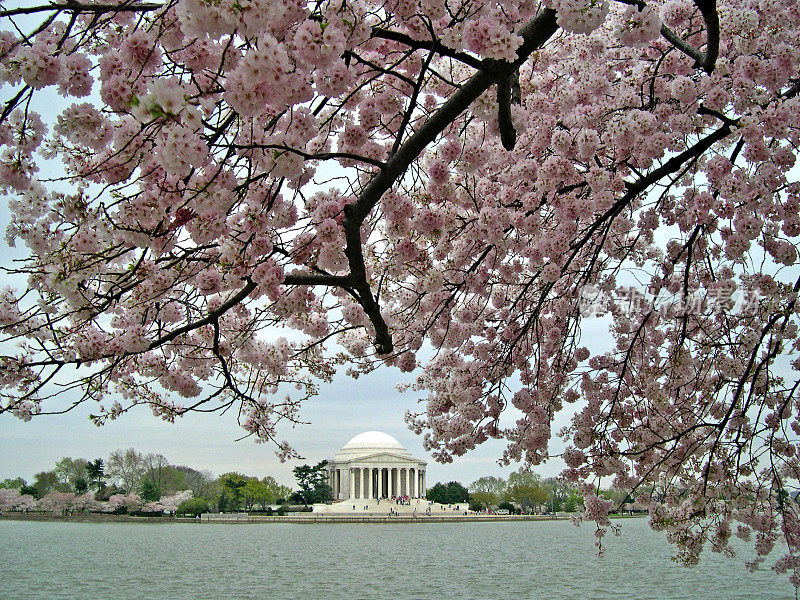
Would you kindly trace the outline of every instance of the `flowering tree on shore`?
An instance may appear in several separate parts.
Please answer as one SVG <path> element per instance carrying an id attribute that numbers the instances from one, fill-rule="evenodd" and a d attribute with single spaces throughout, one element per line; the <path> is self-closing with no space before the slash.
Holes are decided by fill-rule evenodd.
<path id="1" fill-rule="evenodd" d="M 27 494 L 21 494 L 19 489 L 11 488 L 0 489 L 0 513 L 12 511 L 26 512 L 35 509 L 38 505 L 36 500 L 31 496 Z"/>
<path id="2" fill-rule="evenodd" d="M 503 460 L 536 465 L 549 457 L 552 421 L 561 411 L 578 409 L 565 438 L 566 479 L 584 486 L 587 515 L 604 530 L 612 503 L 594 494 L 602 479 L 638 498 L 691 564 L 704 546 L 728 553 L 731 535 L 754 540 L 756 569 L 782 536 L 789 550 L 775 567 L 800 584 L 800 516 L 795 498 L 798 487 L 797 308 L 800 186 L 794 171 L 800 121 L 800 6 L 793 0 L 560 0 L 346 1 L 254 0 L 56 0 L 1 9 L 0 72 L 7 100 L 0 111 L 0 185 L 10 200 L 9 242 L 25 243 L 31 255 L 9 271 L 27 278 L 27 288 L 2 291 L 1 410 L 25 419 L 92 401 L 98 424 L 145 403 L 161 419 L 235 406 L 242 427 L 290 456 L 292 447 L 275 437 L 280 420 L 296 420 L 298 406 L 343 363 L 354 377 L 386 363 L 417 374 L 412 386 L 427 403 L 407 420 L 438 460 L 446 462 L 492 437 L 508 440 Z M 581 338 L 581 322 L 594 313 L 607 314 L 616 344 L 597 350 Z M 37 109 L 49 89 L 64 98 L 55 113 Z M 63 172 L 50 173 L 41 158 L 62 160 Z"/>
<path id="3" fill-rule="evenodd" d="M 50 512 L 54 515 L 60 515 L 65 514 L 73 508 L 73 504 L 76 499 L 76 494 L 69 492 L 51 491 L 38 501 L 38 507 L 41 511 Z"/>

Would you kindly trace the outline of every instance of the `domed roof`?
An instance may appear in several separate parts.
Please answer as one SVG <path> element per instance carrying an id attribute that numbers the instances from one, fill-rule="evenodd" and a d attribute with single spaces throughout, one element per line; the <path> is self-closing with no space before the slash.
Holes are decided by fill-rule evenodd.
<path id="1" fill-rule="evenodd" d="M 411 456 L 407 449 L 400 444 L 395 438 L 388 434 L 376 431 L 368 431 L 355 436 L 344 445 L 334 458 L 337 461 L 345 461 L 382 452 L 386 452 L 411 458 Z"/>

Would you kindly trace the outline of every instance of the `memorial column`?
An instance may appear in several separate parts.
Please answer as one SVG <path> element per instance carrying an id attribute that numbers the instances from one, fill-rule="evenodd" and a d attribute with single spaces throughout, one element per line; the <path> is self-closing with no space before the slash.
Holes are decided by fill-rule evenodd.
<path id="1" fill-rule="evenodd" d="M 355 494 L 355 478 L 354 474 L 355 470 L 351 467 L 348 471 L 349 484 L 348 487 L 349 493 L 348 498 L 350 499 L 354 498 Z"/>

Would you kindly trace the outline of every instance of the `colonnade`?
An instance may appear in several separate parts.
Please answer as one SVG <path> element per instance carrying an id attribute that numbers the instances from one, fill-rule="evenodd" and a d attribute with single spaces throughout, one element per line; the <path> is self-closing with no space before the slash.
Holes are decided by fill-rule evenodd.
<path id="1" fill-rule="evenodd" d="M 394 467 L 351 467 L 349 468 L 335 468 L 330 471 L 330 482 L 333 493 L 334 499 L 367 499 L 386 498 L 394 496 L 424 497 L 426 489 L 425 484 L 425 471 L 418 468 Z"/>

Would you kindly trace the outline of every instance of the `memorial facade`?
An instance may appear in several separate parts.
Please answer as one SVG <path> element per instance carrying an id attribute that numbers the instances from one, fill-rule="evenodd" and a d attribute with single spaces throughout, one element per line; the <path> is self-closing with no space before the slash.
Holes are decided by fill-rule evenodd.
<path id="1" fill-rule="evenodd" d="M 424 498 L 426 490 L 425 474 L 426 462 L 415 458 L 394 438 L 386 433 L 371 431 L 354 436 L 328 463 L 329 483 L 333 492 L 334 499 L 372 499 L 398 497 Z"/>

